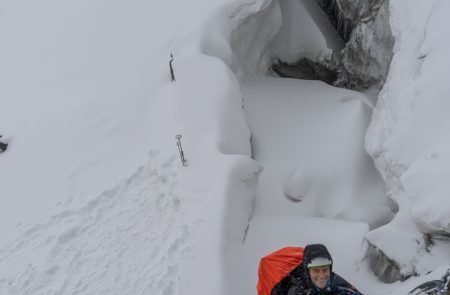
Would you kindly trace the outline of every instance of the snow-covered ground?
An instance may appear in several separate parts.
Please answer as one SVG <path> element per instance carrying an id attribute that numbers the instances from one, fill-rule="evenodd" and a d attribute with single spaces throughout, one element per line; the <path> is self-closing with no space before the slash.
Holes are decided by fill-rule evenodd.
<path id="1" fill-rule="evenodd" d="M 311 0 L 284 2 L 264 0 L 254 1 L 208 1 L 204 0 L 165 2 L 85 0 L 68 3 L 46 0 L 40 2 L 3 0 L 0 4 L 0 133 L 9 136 L 10 147 L 0 157 L 0 294 L 250 294 L 255 292 L 257 261 L 260 256 L 281 246 L 325 242 L 335 257 L 336 271 L 369 294 L 405 294 L 420 282 L 441 276 L 441 269 L 426 277 L 386 286 L 376 279 L 362 260 L 366 245 L 362 242 L 368 230 L 391 220 L 384 193 L 384 185 L 363 148 L 365 129 L 370 120 L 371 111 L 363 94 L 331 87 L 319 82 L 286 80 L 257 77 L 265 72 L 273 54 L 295 56 L 295 50 L 315 59 L 329 58 L 330 49 L 339 46 Z M 437 26 L 447 9 L 447 5 L 433 0 L 434 7 L 415 1 L 414 8 L 402 14 L 399 6 L 393 5 L 397 37 L 402 35 L 408 14 L 412 11 Z M 375 120 L 382 120 L 387 98 L 409 66 L 399 57 L 382 97 Z M 181 140 L 188 163 L 186 168 L 180 164 L 174 136 L 182 135 Z M 300 39 L 294 39 L 282 21 L 302 26 Z M 424 219 L 427 226 L 443 226 L 447 206 L 442 206 L 439 220 Z M 412 172 L 405 188 L 419 193 L 422 189 Z M 368 148 L 378 144 L 376 132 L 382 125 L 373 125 Z M 427 211 L 425 206 L 415 207 L 415 218 L 423 221 Z M 397 57 L 403 53 L 412 36 L 396 45 Z M 169 62 L 172 52 L 176 83 L 170 81 Z M 287 12 L 304 14 L 305 18 L 298 22 Z M 447 93 L 444 82 L 436 92 L 444 97 Z M 297 41 L 313 38 L 313 48 Z M 273 40 L 281 44 L 290 40 L 292 47 L 277 47 Z M 441 142 L 443 137 L 437 131 L 434 142 Z M 389 174 L 381 173 L 390 188 Z M 393 244 L 397 253 L 402 251 L 401 244 Z M 378 160 L 378 168 L 384 171 L 384 163 Z M 443 163 L 435 179 L 441 179 Z M 432 200 L 447 202 L 439 195 Z M 439 104 L 428 113 L 432 117 Z M 430 65 L 429 74 L 438 66 Z"/>

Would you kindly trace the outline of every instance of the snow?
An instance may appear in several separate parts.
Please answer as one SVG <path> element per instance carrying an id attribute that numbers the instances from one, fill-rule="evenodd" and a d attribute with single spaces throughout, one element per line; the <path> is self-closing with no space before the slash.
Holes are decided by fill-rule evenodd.
<path id="1" fill-rule="evenodd" d="M 373 225 L 389 218 L 389 209 L 384 201 L 384 185 L 373 167 L 363 148 L 364 133 L 371 113 L 363 101 L 363 95 L 356 92 L 331 87 L 321 82 L 266 78 L 244 83 L 242 89 L 245 99 L 245 109 L 250 128 L 252 132 L 253 157 L 265 166 L 261 176 L 255 210 L 261 213 L 296 214 L 315 216 L 337 217 L 363 221 Z M 301 172 L 294 179 L 304 173 L 308 175 L 307 182 L 309 189 L 301 204 L 293 204 L 282 195 L 285 188 L 295 171 Z M 298 185 L 300 190 L 305 189 L 302 182 L 293 182 L 290 187 Z M 373 213 L 367 213 L 369 205 Z"/>
<path id="2" fill-rule="evenodd" d="M 310 186 L 310 180 L 307 171 L 301 167 L 297 167 L 293 173 L 293 175 L 289 177 L 289 179 L 285 187 L 284 192 L 285 195 L 290 198 L 297 201 L 302 201 L 307 194 Z"/>
<path id="3" fill-rule="evenodd" d="M 391 284 L 387 284 L 383 286 L 380 286 L 379 290 L 380 294 L 424 294 L 422 293 L 409 293 L 413 290 L 418 286 L 426 282 L 429 282 L 435 280 L 440 280 L 447 270 L 449 266 L 441 265 L 437 265 L 434 271 L 423 276 L 418 277 L 414 277 L 409 279 L 403 283 L 397 282 Z"/>
<path id="4" fill-rule="evenodd" d="M 232 276 L 228 285 L 238 287 L 229 289 L 229 294 L 244 290 L 246 295 L 256 283 L 256 270 L 260 257 L 283 246 L 300 245 L 317 242 L 325 243 L 334 252 L 336 271 L 350 280 L 357 279 L 354 283 L 362 290 L 370 293 L 378 287 L 374 278 L 359 273 L 366 266 L 360 262 L 365 252 L 364 238 L 369 229 L 392 218 L 384 198 L 384 186 L 374 167 L 366 163 L 369 159 L 363 149 L 364 131 L 371 113 L 364 102 L 364 95 L 356 92 L 332 87 L 322 82 L 269 78 L 259 78 L 242 84 L 247 119 L 252 133 L 253 158 L 264 166 L 259 181 L 256 200 L 245 243 L 234 246 L 233 256 L 229 257 Z M 285 189 L 292 189 L 296 192 L 306 190 L 300 203 L 284 196 Z"/>
<path id="5" fill-rule="evenodd" d="M 185 236 L 191 220 L 183 221 L 182 206 L 170 192 L 181 186 L 178 174 L 172 175 L 179 167 L 174 136 L 180 132 L 175 121 L 173 89 L 169 79 L 168 62 L 170 50 L 179 31 L 197 23 L 191 15 L 211 13 L 220 3 L 206 5 L 208 1 L 176 3 L 134 1 L 125 4 L 119 1 L 80 1 L 68 4 L 53 1 L 29 2 L 2 1 L 0 68 L 1 133 L 11 137 L 10 146 L 0 159 L 1 198 L 0 215 L 1 232 L 0 245 L 0 289 L 2 294 L 30 294 L 57 293 L 112 294 L 175 293 L 179 288 L 182 255 L 190 244 Z M 149 151 L 156 151 L 151 160 L 147 160 Z M 170 168 L 165 169 L 166 160 Z"/>
<path id="6" fill-rule="evenodd" d="M 234 24 L 230 25 L 231 31 L 229 43 L 233 52 L 233 59 L 231 64 L 227 63 L 241 80 L 252 76 L 264 74 L 271 65 L 270 45 L 282 25 L 282 14 L 279 0 L 271 1 L 266 0 L 264 1 L 255 1 L 246 5 L 239 6 L 231 15 Z"/>
<path id="7" fill-rule="evenodd" d="M 49 212 L 58 212 L 57 204 L 73 206 L 88 200 L 108 186 L 112 186 L 128 175 L 145 160 L 146 154 L 152 147 L 157 148 L 166 136 L 172 140 L 171 124 L 159 113 L 152 111 L 161 107 L 166 70 L 166 61 L 152 56 L 168 56 L 167 47 L 169 39 L 190 19 L 180 15 L 173 24 L 163 31 L 155 25 L 162 22 L 174 7 L 162 5 L 160 11 L 154 9 L 155 5 L 138 1 L 124 7 L 120 1 L 109 2 L 105 1 L 85 1 L 69 4 L 52 1 L 42 3 L 2 1 L 2 24 L 0 31 L 2 38 L 0 79 L 2 114 L 0 120 L 1 132 L 13 137 L 8 152 L 3 154 L 0 175 L 2 182 L 1 230 L 3 234 L 1 240 L 2 244 L 11 235 L 10 230 L 18 222 L 37 215 L 46 216 Z M 167 127 L 169 132 L 157 128 L 158 121 Z M 186 11 L 192 8 L 185 4 Z"/>
<path id="8" fill-rule="evenodd" d="M 293 41 L 287 24 L 302 26 L 303 41 L 284 48 L 283 56 L 318 54 L 317 58 L 325 58 L 337 44 L 313 1 L 208 1 L 204 0 L 165 2 L 84 0 L 71 3 L 23 0 L 1 2 L 0 93 L 0 132 L 10 138 L 8 150 L 0 155 L 1 202 L 0 213 L 0 293 L 11 294 L 243 294 L 254 293 L 258 258 L 281 246 L 325 242 L 333 254 L 335 270 L 368 294 L 401 294 L 426 277 L 386 287 L 372 275 L 364 258 L 367 238 L 391 247 L 393 255 L 404 255 L 407 268 L 415 239 L 419 234 L 412 220 L 431 228 L 445 228 L 448 207 L 440 206 L 435 216 L 428 213 L 437 204 L 446 202 L 442 188 L 431 195 L 427 183 L 445 187 L 445 163 L 435 160 L 447 157 L 445 126 L 438 125 L 445 116 L 445 71 L 434 93 L 424 90 L 436 69 L 438 57 L 447 52 L 437 45 L 438 26 L 448 8 L 444 2 L 435 1 L 440 7 L 418 2 L 403 15 L 398 4 L 392 4 L 393 28 L 397 35 L 393 69 L 375 109 L 366 145 L 392 194 L 398 193 L 400 180 L 405 191 L 392 197 L 400 203 L 400 211 L 389 225 L 380 227 L 392 218 L 385 199 L 384 184 L 363 148 L 364 136 L 372 114 L 364 94 L 329 86 L 319 82 L 262 77 L 274 56 L 273 45 Z M 423 270 L 446 264 L 446 244 L 436 245 L 434 260 L 423 252 Z M 303 189 L 301 173 L 307 173 L 309 188 L 302 201 L 295 203 L 284 196 L 285 189 Z M 432 104 L 414 101 L 410 108 L 399 108 L 411 94 L 437 94 Z M 402 33 L 422 29 L 428 24 L 424 47 L 413 46 L 409 55 L 403 48 L 422 43 Z M 188 166 L 181 165 L 174 136 L 179 134 Z M 405 249 L 392 238 L 397 232 L 407 236 Z M 169 62 L 171 52 L 176 83 L 170 81 Z M 419 14 L 417 28 L 408 21 L 411 12 Z M 403 74 L 412 67 L 424 81 Z M 414 148 L 404 155 L 395 143 Z M 306 17 L 295 19 L 289 6 Z M 427 54 L 416 67 L 417 52 Z M 399 132 L 406 130 L 417 133 L 421 139 Z M 314 48 L 304 47 L 312 37 Z M 422 193 L 430 195 L 430 202 L 423 200 Z M 428 278 L 440 276 L 440 268 Z M 417 144 L 429 138 L 427 146 Z M 395 233 L 387 236 L 385 228 Z M 429 128 L 436 131 L 427 137 Z"/>

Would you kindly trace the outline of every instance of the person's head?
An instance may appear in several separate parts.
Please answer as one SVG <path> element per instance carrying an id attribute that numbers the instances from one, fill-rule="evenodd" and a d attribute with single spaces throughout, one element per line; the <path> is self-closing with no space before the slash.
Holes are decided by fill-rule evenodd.
<path id="1" fill-rule="evenodd" d="M 325 265 L 327 266 L 312 267 L 308 269 L 308 273 L 310 278 L 312 282 L 317 288 L 322 289 L 326 287 L 329 279 L 331 275 L 331 270 L 329 265 Z"/>
<path id="2" fill-rule="evenodd" d="M 321 244 L 312 244 L 306 246 L 304 250 L 304 255 L 303 259 L 306 270 L 309 278 L 312 284 L 317 288 L 322 289 L 326 287 L 332 271 L 332 266 L 333 262 L 330 254 L 325 246 Z"/>

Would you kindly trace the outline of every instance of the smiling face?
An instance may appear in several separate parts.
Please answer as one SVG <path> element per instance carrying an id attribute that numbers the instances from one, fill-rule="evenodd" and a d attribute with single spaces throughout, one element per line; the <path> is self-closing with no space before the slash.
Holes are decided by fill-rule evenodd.
<path id="1" fill-rule="evenodd" d="M 314 285 L 320 289 L 321 289 L 325 288 L 331 274 L 330 267 L 329 265 L 325 265 L 327 266 L 322 266 L 309 268 L 309 273 L 311 280 L 314 284 Z"/>

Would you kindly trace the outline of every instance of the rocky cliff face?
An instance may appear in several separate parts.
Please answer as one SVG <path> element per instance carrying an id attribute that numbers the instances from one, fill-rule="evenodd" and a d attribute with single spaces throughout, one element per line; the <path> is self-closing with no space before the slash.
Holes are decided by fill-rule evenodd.
<path id="1" fill-rule="evenodd" d="M 349 88 L 360 89 L 368 88 L 374 86 L 381 88 L 386 79 L 392 57 L 392 53 L 394 42 L 389 23 L 389 1 L 381 0 L 375 1 L 360 1 L 361 5 L 361 12 L 358 16 L 359 21 L 357 23 L 351 34 L 350 39 L 342 53 L 343 57 L 343 68 L 340 74 L 339 83 L 342 83 Z M 373 2 L 373 6 L 368 6 L 368 2 Z"/>
<path id="2" fill-rule="evenodd" d="M 325 50 L 318 50 L 317 45 L 309 37 L 308 42 L 302 42 L 302 28 L 305 24 L 297 25 L 291 19 L 298 23 L 300 19 L 304 20 L 309 17 L 294 10 L 301 6 L 305 7 L 311 15 L 312 5 L 307 1 L 284 1 L 281 5 L 283 12 L 283 26 L 279 34 L 282 38 L 275 39 L 275 45 L 272 55 L 284 63 L 275 63 L 275 72 L 282 72 L 282 76 L 303 79 L 317 79 L 322 80 L 321 71 L 315 72 L 311 75 L 308 71 L 304 72 L 300 60 L 306 58 L 311 63 L 320 63 L 330 72 L 335 72 L 336 79 L 331 81 L 335 86 L 359 90 L 363 90 L 372 87 L 381 88 L 385 82 L 392 56 L 394 41 L 391 31 L 389 19 L 389 0 L 316 0 L 317 4 L 327 14 L 331 24 L 336 30 L 345 45 L 342 49 L 328 45 L 333 54 L 326 58 L 319 58 L 315 55 Z M 298 46 L 283 35 L 292 35 L 302 46 Z M 289 47 L 289 51 L 283 49 L 282 45 Z M 314 49 L 309 51 L 305 44 Z M 294 12 L 295 17 L 288 17 Z M 322 32 L 326 31 L 321 27 Z"/>
<path id="3" fill-rule="evenodd" d="M 339 73 L 339 77 L 335 84 L 339 86 L 359 90 L 366 89 L 374 86 L 381 89 L 386 79 L 392 57 L 392 53 L 394 42 L 389 23 L 389 0 L 371 0 L 367 1 L 359 0 L 317 0 L 318 3 L 327 14 L 343 40 L 347 42 L 342 53 L 342 63 Z"/>

